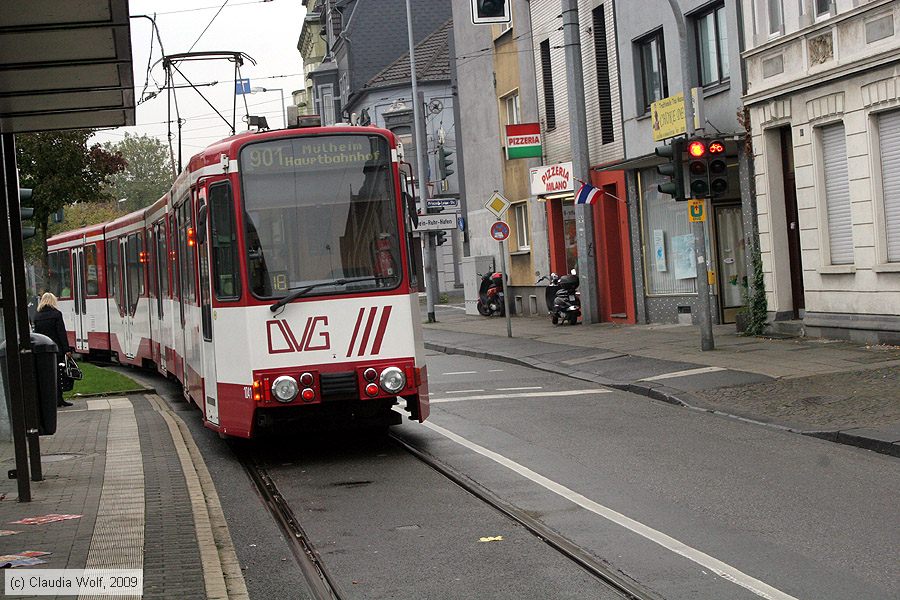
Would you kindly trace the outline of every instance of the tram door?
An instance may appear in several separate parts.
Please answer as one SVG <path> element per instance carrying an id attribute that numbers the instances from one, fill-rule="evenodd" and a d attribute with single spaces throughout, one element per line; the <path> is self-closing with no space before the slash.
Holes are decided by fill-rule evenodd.
<path id="1" fill-rule="evenodd" d="M 122 239 L 120 247 L 122 260 L 124 266 L 124 299 L 125 313 L 123 321 L 124 329 L 124 345 L 123 349 L 127 358 L 132 359 L 136 356 L 141 334 L 135 332 L 135 318 L 139 299 L 143 291 L 144 282 L 141 262 L 142 246 L 140 233 L 133 233 Z"/>
<path id="2" fill-rule="evenodd" d="M 88 332 L 89 320 L 87 312 L 85 277 L 85 260 L 83 247 L 78 247 L 73 250 L 72 261 L 73 259 L 74 281 L 73 297 L 74 313 L 75 349 L 78 352 L 88 352 Z"/>
<path id="3" fill-rule="evenodd" d="M 203 388 L 204 392 L 204 410 L 207 421 L 213 424 L 219 425 L 219 415 L 217 393 L 217 378 L 215 354 L 215 347 L 213 339 L 213 317 L 211 304 L 210 251 L 210 234 L 208 194 L 206 189 L 202 189 L 198 199 L 198 251 L 199 275 L 202 343 L 201 344 Z M 209 191 L 209 197 L 216 195 L 220 186 L 213 185 Z"/>

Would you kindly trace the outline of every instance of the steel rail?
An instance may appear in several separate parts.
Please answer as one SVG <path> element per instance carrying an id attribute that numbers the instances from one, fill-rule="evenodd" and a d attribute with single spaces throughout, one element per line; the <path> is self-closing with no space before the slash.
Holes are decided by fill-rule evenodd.
<path id="1" fill-rule="evenodd" d="M 504 500 L 489 490 L 474 481 L 412 445 L 394 433 L 390 433 L 388 437 L 396 444 L 439 473 L 474 496 L 521 525 L 538 538 L 578 565 L 623 596 L 626 600 L 664 600 L 661 596 L 647 589 L 569 540 L 525 512 Z"/>
<path id="2" fill-rule="evenodd" d="M 290 507 L 265 469 L 252 458 L 246 450 L 238 449 L 233 446 L 235 453 L 267 508 L 283 531 L 289 547 L 307 582 L 314 600 L 342 600 L 337 586 L 328 574 L 318 554 L 310 543 L 307 535 L 293 513 Z"/>

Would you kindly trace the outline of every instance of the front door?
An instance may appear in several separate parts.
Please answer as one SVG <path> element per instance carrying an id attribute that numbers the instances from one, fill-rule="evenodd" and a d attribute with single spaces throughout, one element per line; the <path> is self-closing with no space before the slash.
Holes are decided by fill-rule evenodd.
<path id="1" fill-rule="evenodd" d="M 782 162 L 788 249 L 790 263 L 793 315 L 794 320 L 802 317 L 801 313 L 805 308 L 805 301 L 800 232 L 796 188 L 793 149 L 791 130 L 788 126 L 780 129 Z"/>
<path id="2" fill-rule="evenodd" d="M 736 314 L 745 303 L 745 292 L 747 284 L 746 255 L 741 206 L 737 205 L 714 206 L 714 214 L 716 233 L 718 288 L 722 323 L 735 323 Z"/>
<path id="3" fill-rule="evenodd" d="M 203 389 L 204 402 L 203 409 L 207 421 L 215 425 L 219 424 L 217 393 L 217 378 L 216 371 L 213 317 L 211 302 L 212 294 L 210 272 L 210 222 L 207 200 L 207 194 L 205 190 L 200 193 L 198 204 L 198 229 L 202 228 L 205 235 L 199 235 L 198 254 L 201 319 L 201 328 L 202 342 L 201 346 Z M 213 193 L 223 185 L 213 187 Z"/>

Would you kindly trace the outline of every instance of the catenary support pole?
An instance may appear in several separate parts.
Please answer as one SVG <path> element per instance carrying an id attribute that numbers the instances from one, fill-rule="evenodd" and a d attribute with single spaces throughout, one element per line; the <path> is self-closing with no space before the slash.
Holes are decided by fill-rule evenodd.
<path id="1" fill-rule="evenodd" d="M 590 183 L 590 165 L 585 100 L 580 88 L 584 83 L 577 0 L 562 0 L 562 12 L 568 95 L 568 100 L 574 180 Z M 600 322 L 598 292 L 600 286 L 594 237 L 593 206 L 578 203 L 575 208 L 576 212 L 576 240 L 578 252 L 578 273 L 580 281 L 583 322 L 587 324 Z"/>
<path id="2" fill-rule="evenodd" d="M 713 335 L 709 288 L 709 273 L 706 249 L 706 222 L 696 222 L 691 224 L 695 242 L 695 251 L 697 263 L 697 275 L 696 280 L 698 296 L 698 319 L 701 335 L 701 351 L 713 350 L 715 346 Z M 694 108 L 691 90 L 693 78 L 693 72 L 685 19 L 677 0 L 669 0 L 676 23 L 680 46 L 680 54 L 682 73 L 682 89 L 684 100 L 686 127 L 686 133 L 689 138 L 695 134 L 694 117 Z M 707 209 L 711 208 L 707 202 Z"/>
<path id="3" fill-rule="evenodd" d="M 413 25 L 410 0 L 406 0 L 406 4 L 412 92 L 414 131 L 417 160 L 417 176 L 420 202 L 422 207 L 427 207 L 427 172 L 425 166 L 425 158 L 427 150 L 427 142 L 424 135 L 422 102 L 419 95 L 417 82 L 414 43 Z M 435 303 L 438 293 L 437 286 L 432 283 L 436 278 L 436 254 L 433 236 L 429 233 L 425 238 L 426 247 L 424 268 L 426 279 L 426 305 L 427 319 L 429 323 L 435 322 Z"/>

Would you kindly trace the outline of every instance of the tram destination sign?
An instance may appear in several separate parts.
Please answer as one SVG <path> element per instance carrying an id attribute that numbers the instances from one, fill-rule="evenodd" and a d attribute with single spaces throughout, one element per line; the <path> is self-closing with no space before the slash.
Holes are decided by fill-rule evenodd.
<path id="1" fill-rule="evenodd" d="M 316 170 L 353 167 L 358 168 L 368 165 L 381 165 L 390 160 L 386 140 L 377 136 L 351 135 L 284 139 L 251 144 L 241 150 L 241 167 L 245 172 L 256 173 L 272 173 L 302 169 Z"/>

